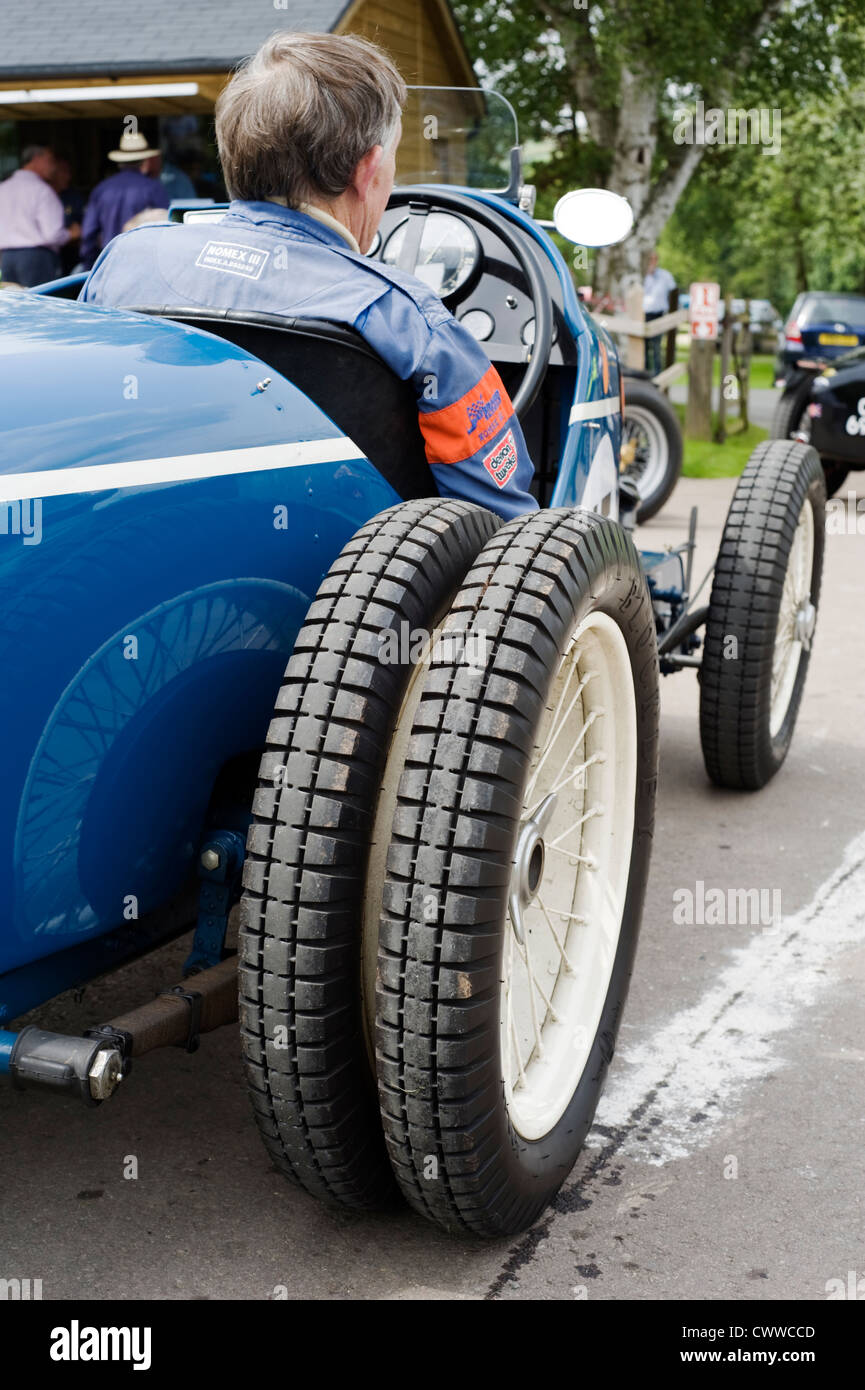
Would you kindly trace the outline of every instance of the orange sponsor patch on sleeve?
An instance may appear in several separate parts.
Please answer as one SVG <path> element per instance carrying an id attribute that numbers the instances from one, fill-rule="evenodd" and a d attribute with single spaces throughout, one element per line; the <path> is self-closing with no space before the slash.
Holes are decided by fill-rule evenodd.
<path id="1" fill-rule="evenodd" d="M 430 464 L 453 464 L 469 458 L 500 431 L 512 414 L 512 404 L 496 368 L 491 365 L 482 378 L 456 402 L 439 410 L 419 413 L 419 424 L 425 440 L 426 455 Z"/>

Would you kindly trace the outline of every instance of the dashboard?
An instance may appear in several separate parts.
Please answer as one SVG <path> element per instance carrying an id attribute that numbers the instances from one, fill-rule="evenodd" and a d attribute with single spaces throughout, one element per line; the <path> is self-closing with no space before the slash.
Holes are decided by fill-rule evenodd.
<path id="1" fill-rule="evenodd" d="M 415 260 L 411 273 L 426 282 L 483 347 L 489 358 L 499 363 L 526 364 L 534 338 L 534 314 L 523 272 L 504 242 L 489 229 L 473 223 L 469 216 L 434 208 L 423 218 L 412 218 L 406 205 L 387 209 L 368 255 L 388 265 L 397 266 L 401 257 Z M 547 257 L 541 252 L 545 278 L 553 301 L 553 342 L 550 365 L 572 365 L 577 360 L 572 340 L 563 320 L 560 283 Z M 516 236 L 524 235 L 516 224 L 511 225 Z M 406 252 L 406 237 L 414 240 Z"/>

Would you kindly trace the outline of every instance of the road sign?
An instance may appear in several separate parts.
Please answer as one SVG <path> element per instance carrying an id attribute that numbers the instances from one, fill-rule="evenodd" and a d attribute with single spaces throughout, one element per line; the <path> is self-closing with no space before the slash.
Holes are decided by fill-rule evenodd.
<path id="1" fill-rule="evenodd" d="M 695 282 L 690 287 L 690 329 L 692 338 L 707 340 L 717 339 L 718 335 L 720 295 L 720 286 L 713 282 Z"/>

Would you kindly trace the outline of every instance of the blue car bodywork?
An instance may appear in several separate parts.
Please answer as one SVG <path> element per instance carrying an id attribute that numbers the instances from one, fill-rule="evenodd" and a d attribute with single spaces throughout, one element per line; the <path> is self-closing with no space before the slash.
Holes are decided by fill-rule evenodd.
<path id="1" fill-rule="evenodd" d="M 0 806 L 0 1027 L 27 1009 L 160 940 L 167 932 L 165 908 L 195 883 L 197 857 L 208 825 L 226 826 L 233 813 L 216 814 L 237 762 L 259 751 L 293 641 L 321 579 L 348 537 L 372 516 L 400 500 L 392 486 L 309 398 L 269 367 L 270 389 L 259 389 L 265 364 L 221 338 L 174 322 L 57 299 L 49 293 L 0 294 L 0 523 L 0 658 L 4 675 L 0 695 L 5 750 Z M 610 338 L 581 310 L 567 267 L 552 241 L 530 216 L 496 196 L 474 193 L 532 237 L 545 256 L 561 314 L 577 346 L 577 366 L 567 377 L 553 505 L 606 505 L 614 515 L 621 424 L 617 357 Z M 0 1035 L 0 1070 L 13 1034 Z"/>

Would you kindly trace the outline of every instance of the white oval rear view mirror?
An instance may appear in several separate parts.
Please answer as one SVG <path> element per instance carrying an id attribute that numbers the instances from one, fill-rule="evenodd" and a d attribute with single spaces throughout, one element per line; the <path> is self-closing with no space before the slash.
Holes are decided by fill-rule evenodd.
<path id="1" fill-rule="evenodd" d="M 562 196 L 555 207 L 553 220 L 557 231 L 567 239 L 579 245 L 590 247 L 606 247 L 622 241 L 632 229 L 634 220 L 633 211 L 627 199 L 608 190 L 590 188 L 571 191 Z"/>

